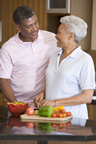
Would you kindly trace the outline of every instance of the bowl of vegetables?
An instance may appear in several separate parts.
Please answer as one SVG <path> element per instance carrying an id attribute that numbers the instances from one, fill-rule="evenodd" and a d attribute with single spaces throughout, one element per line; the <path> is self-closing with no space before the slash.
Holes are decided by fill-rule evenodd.
<path id="1" fill-rule="evenodd" d="M 15 101 L 13 102 L 7 102 L 8 109 L 12 114 L 13 115 L 17 116 L 23 114 L 26 110 L 28 106 L 28 103 L 19 101 Z"/>

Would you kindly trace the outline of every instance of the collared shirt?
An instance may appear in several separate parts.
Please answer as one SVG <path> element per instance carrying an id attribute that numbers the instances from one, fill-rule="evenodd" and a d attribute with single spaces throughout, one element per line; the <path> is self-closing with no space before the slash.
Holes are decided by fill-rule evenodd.
<path id="1" fill-rule="evenodd" d="M 24 42 L 19 39 L 18 34 L 17 34 L 8 40 L 2 47 L 0 51 L 0 78 L 10 79 L 11 81 L 11 86 L 17 99 L 17 100 L 22 101 L 29 102 L 29 103 L 33 101 L 34 97 L 36 96 L 45 89 L 45 73 L 49 60 L 49 58 L 54 51 L 58 50 L 56 43 L 55 34 L 51 33 L 52 32 L 43 31 L 39 30 L 38 37 L 34 42 Z"/>
<path id="2" fill-rule="evenodd" d="M 58 99 L 69 98 L 77 95 L 82 93 L 83 90 L 90 89 L 95 89 L 95 73 L 93 61 L 90 55 L 82 51 L 81 47 L 79 46 L 78 48 L 74 50 L 71 54 L 61 61 L 60 66 L 59 63 L 60 57 L 62 53 L 62 49 L 58 54 L 58 52 L 54 53 L 50 59 L 48 67 L 46 73 L 46 99 L 49 100 L 54 100 Z M 88 118 L 86 104 L 80 104 L 82 105 L 70 106 L 64 106 L 65 109 L 72 112 L 73 116 L 77 117 Z"/>

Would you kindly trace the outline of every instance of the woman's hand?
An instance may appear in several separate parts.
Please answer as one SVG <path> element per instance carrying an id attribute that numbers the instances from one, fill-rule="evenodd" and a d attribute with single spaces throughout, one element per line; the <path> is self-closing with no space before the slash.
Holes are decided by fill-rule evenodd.
<path id="1" fill-rule="evenodd" d="M 34 103 L 35 107 L 39 108 L 41 105 L 41 103 L 44 98 L 44 92 L 42 92 L 37 96 L 36 97 L 34 100 Z"/>
<path id="2" fill-rule="evenodd" d="M 54 100 L 43 100 L 41 104 L 41 106 L 49 105 L 50 106 L 55 107 L 56 105 L 56 101 Z"/>

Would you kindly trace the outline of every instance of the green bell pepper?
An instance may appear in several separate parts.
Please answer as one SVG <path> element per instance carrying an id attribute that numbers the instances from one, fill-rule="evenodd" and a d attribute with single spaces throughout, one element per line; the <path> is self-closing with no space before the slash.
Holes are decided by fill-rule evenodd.
<path id="1" fill-rule="evenodd" d="M 47 133 L 51 133 L 53 131 L 53 127 L 52 127 L 51 123 L 39 123 L 39 128 L 41 132 Z"/>
<path id="2" fill-rule="evenodd" d="M 51 116 L 53 113 L 54 108 L 51 106 L 41 106 L 39 110 L 39 116 L 44 117 L 51 117 Z"/>

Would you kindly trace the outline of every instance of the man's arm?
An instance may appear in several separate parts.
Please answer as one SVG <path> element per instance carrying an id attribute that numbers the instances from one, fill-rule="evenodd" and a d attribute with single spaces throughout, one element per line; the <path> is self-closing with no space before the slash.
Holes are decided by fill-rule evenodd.
<path id="1" fill-rule="evenodd" d="M 13 91 L 10 85 L 10 79 L 8 79 L 0 78 L 0 88 L 3 94 L 9 102 L 17 101 L 16 100 L 16 99 Z"/>

